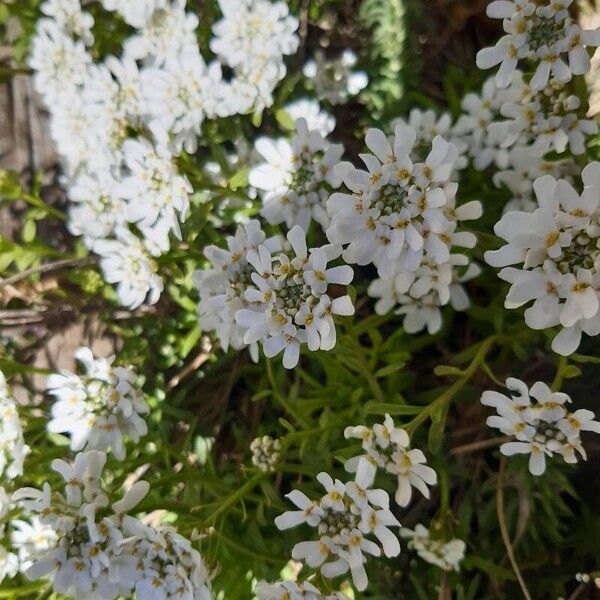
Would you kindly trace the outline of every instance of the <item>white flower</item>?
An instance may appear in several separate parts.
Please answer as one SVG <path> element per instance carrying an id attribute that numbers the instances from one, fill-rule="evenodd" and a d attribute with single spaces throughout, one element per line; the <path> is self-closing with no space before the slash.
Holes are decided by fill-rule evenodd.
<path id="1" fill-rule="evenodd" d="M 347 596 L 339 591 L 325 596 L 313 585 L 307 581 L 300 582 L 292 581 L 281 581 L 271 584 L 264 581 L 259 581 L 254 588 L 254 592 L 259 600 L 348 600 Z"/>
<path id="2" fill-rule="evenodd" d="M 179 175 L 168 153 L 159 147 L 153 147 L 148 141 L 141 139 L 137 140 L 129 139 L 124 144 L 124 163 L 128 170 L 118 189 L 121 196 L 127 199 L 127 217 L 130 222 L 134 222 L 151 243 L 155 244 L 163 251 L 169 248 L 168 232 L 173 231 L 176 236 L 180 237 L 179 223 L 184 220 L 189 209 L 189 198 L 192 188 L 186 178 Z"/>
<path id="3" fill-rule="evenodd" d="M 19 572 L 19 560 L 16 554 L 9 552 L 4 546 L 0 544 L 0 583 L 6 578 L 13 578 Z"/>
<path id="4" fill-rule="evenodd" d="M 330 134 L 335 128 L 336 121 L 334 116 L 322 110 L 318 101 L 306 98 L 302 98 L 284 106 L 285 110 L 295 123 L 300 118 L 305 120 L 309 130 L 318 131 L 324 137 Z"/>
<path id="5" fill-rule="evenodd" d="M 289 10 L 286 4 L 282 2 L 273 3 L 269 0 L 218 0 L 223 17 L 213 25 L 214 36 L 210 43 L 211 50 L 217 54 L 225 64 L 234 69 L 234 76 L 231 87 L 225 90 L 226 100 L 230 114 L 247 112 L 252 106 L 257 113 L 273 103 L 272 92 L 279 81 L 285 76 L 286 70 L 283 57 L 294 53 L 298 47 L 299 39 L 295 32 L 298 27 L 298 20 L 289 14 Z"/>
<path id="6" fill-rule="evenodd" d="M 192 154 L 196 151 L 202 123 L 205 117 L 211 118 L 216 115 L 221 93 L 221 70 L 217 62 L 207 67 L 197 48 L 193 47 L 182 53 L 168 57 L 162 67 L 153 67 L 142 70 L 142 88 L 146 108 L 149 113 L 150 127 L 159 143 L 171 143 L 175 152 L 180 154 L 183 149 Z"/>
<path id="7" fill-rule="evenodd" d="M 282 2 L 273 3 L 269 0 L 218 0 L 224 18 L 213 25 L 214 38 L 210 42 L 211 50 L 223 58 L 228 65 L 232 67 L 251 64 L 259 56 L 280 63 L 282 56 L 295 53 L 299 41 L 295 32 L 298 26 L 297 18 L 289 15 L 289 10 L 286 4 Z"/>
<path id="8" fill-rule="evenodd" d="M 102 239 L 94 242 L 93 249 L 100 257 L 100 265 L 107 282 L 117 284 L 117 292 L 120 303 L 132 309 L 136 308 L 146 301 L 150 304 L 157 303 L 163 288 L 162 280 L 156 273 L 156 267 L 152 259 L 138 238 L 128 230 L 120 228 L 116 232 L 116 239 Z"/>
<path id="9" fill-rule="evenodd" d="M 329 144 L 319 132 L 309 129 L 304 119 L 298 119 L 296 123 L 296 133 L 289 143 L 283 139 L 275 141 L 265 138 L 259 138 L 256 143 L 256 151 L 267 161 L 252 168 L 249 175 L 249 183 L 263 192 L 263 208 L 260 214 L 272 224 L 285 222 L 288 228 L 298 225 L 306 232 L 313 218 L 326 230 L 329 222 L 325 208 L 325 203 L 332 189 L 340 186 L 342 180 L 334 173 L 334 167 L 340 160 L 344 150 L 341 144 Z"/>
<path id="10" fill-rule="evenodd" d="M 84 173 L 75 179 L 68 192 L 70 200 L 75 203 L 69 210 L 69 230 L 75 235 L 83 235 L 86 239 L 88 244 L 92 245 L 94 239 L 107 237 L 117 229 L 125 224 L 125 202 L 119 193 L 119 183 L 109 171 L 98 171 L 90 174 Z"/>
<path id="11" fill-rule="evenodd" d="M 382 278 L 391 277 L 398 266 L 413 272 L 419 265 L 424 255 L 429 256 L 437 263 L 448 261 L 448 251 L 439 252 L 440 245 L 425 247 L 426 232 L 442 233 L 450 226 L 443 210 L 455 190 L 443 187 L 450 175 L 457 156 L 457 149 L 438 136 L 434 139 L 432 147 L 424 162 L 412 163 L 411 154 L 417 133 L 411 128 L 398 124 L 391 140 L 380 130 L 372 129 L 367 132 L 366 144 L 373 153 L 360 155 L 368 171 L 359 170 L 348 163 L 341 163 L 336 167 L 352 194 L 335 192 L 327 202 L 327 209 L 332 222 L 326 233 L 330 241 L 336 244 L 348 244 L 343 255 L 346 262 L 364 265 L 373 262 Z"/>
<path id="12" fill-rule="evenodd" d="M 414 531 L 407 528 L 401 528 L 400 534 L 403 538 L 407 538 L 409 548 L 415 550 L 420 557 L 427 562 L 436 566 L 445 571 L 459 571 L 460 563 L 464 558 L 466 546 L 465 542 L 456 538 L 446 542 L 442 540 L 431 537 L 430 531 L 421 524 L 416 524 Z"/>
<path id="13" fill-rule="evenodd" d="M 321 50 L 315 53 L 313 59 L 304 64 L 303 73 L 311 82 L 319 99 L 328 101 L 332 105 L 342 104 L 348 101 L 350 97 L 356 95 L 368 85 L 368 79 L 367 74 L 361 71 L 356 72 L 352 70 L 357 61 L 356 55 L 350 50 L 346 50 L 339 56 L 333 59 L 327 59 Z"/>
<path id="14" fill-rule="evenodd" d="M 337 246 L 326 246 L 307 250 L 304 230 L 295 225 L 286 235 L 293 251 L 275 256 L 263 245 L 247 253 L 247 259 L 254 269 L 251 278 L 254 285 L 244 292 L 246 302 L 254 303 L 253 307 L 239 309 L 235 315 L 236 323 L 245 329 L 244 340 L 247 345 L 261 340 L 266 357 L 272 357 L 284 351 L 283 363 L 286 368 L 292 368 L 298 363 L 300 346 L 306 343 L 310 351 L 329 350 L 335 345 L 335 326 L 332 315 L 350 315 L 354 313 L 354 308 L 348 295 L 332 299 L 327 295 L 329 284 L 346 285 L 351 282 L 353 275 L 352 268 L 346 265 L 327 269 L 327 263 L 338 257 L 341 251 Z"/>
<path id="15" fill-rule="evenodd" d="M 34 579 L 50 576 L 53 592 L 81 599 L 92 596 L 98 600 L 114 600 L 118 597 L 128 597 L 134 590 L 140 598 L 156 598 L 166 600 L 175 596 L 198 600 L 211 600 L 209 574 L 199 553 L 191 547 L 191 543 L 169 527 L 152 528 L 129 514 L 149 491 L 149 483 L 139 480 L 117 501 L 110 503 L 108 498 L 113 495 L 102 488 L 101 478 L 107 455 L 101 452 L 90 451 L 76 455 L 74 465 L 61 460 L 53 461 L 53 467 L 65 480 L 65 493 L 54 492 L 46 482 L 43 492 L 29 487 L 15 492 L 14 498 L 26 510 L 38 515 L 36 523 L 52 530 L 56 543 L 50 545 L 29 539 L 30 532 L 20 525 L 17 538 L 23 541 L 29 564 L 26 570 L 27 578 Z"/>
<path id="16" fill-rule="evenodd" d="M 495 407 L 499 416 L 488 416 L 487 425 L 496 428 L 506 435 L 514 436 L 515 440 L 503 443 L 499 448 L 503 455 L 510 456 L 517 454 L 529 454 L 529 471 L 536 476 L 544 473 L 546 466 L 546 457 L 550 458 L 555 454 L 560 454 L 566 462 L 573 463 L 577 462 L 576 452 L 586 459 L 580 438 L 580 432 L 584 430 L 600 433 L 600 423 L 594 420 L 594 413 L 582 408 L 570 414 L 565 405 L 572 400 L 567 394 L 551 391 L 545 383 L 537 381 L 529 390 L 524 382 L 513 378 L 507 378 L 506 383 L 512 394 L 511 398 L 494 391 L 485 391 L 480 401 L 485 405 Z"/>
<path id="17" fill-rule="evenodd" d="M 50 104 L 74 91 L 85 79 L 88 67 L 91 63 L 91 58 L 82 42 L 74 41 L 61 27 L 57 22 L 51 19 L 41 19 L 37 22 L 36 33 L 33 38 L 28 64 L 35 72 L 33 81 L 37 91 L 44 96 L 46 101 Z"/>
<path id="18" fill-rule="evenodd" d="M 93 42 L 93 36 L 91 32 L 94 22 L 92 15 L 86 12 L 82 11 L 80 0 L 45 0 L 41 7 L 42 13 L 51 18 L 68 34 L 79 37 L 89 47 Z"/>
<path id="19" fill-rule="evenodd" d="M 590 70 L 590 61 L 585 48 L 600 45 L 600 31 L 582 31 L 573 22 L 566 8 L 566 2 L 559 11 L 554 10 L 552 2 L 548 0 L 540 5 L 524 0 L 495 0 L 488 5 L 487 14 L 493 18 L 502 19 L 504 30 L 507 34 L 499 40 L 496 46 L 480 50 L 477 56 L 477 64 L 482 70 L 501 65 L 496 75 L 496 82 L 499 87 L 506 87 L 520 60 L 527 58 L 531 60 L 536 67 L 531 83 L 533 89 L 543 90 L 551 74 L 558 81 L 567 82 L 575 75 L 584 74 Z"/>
<path id="20" fill-rule="evenodd" d="M 366 555 L 377 557 L 383 552 L 388 557 L 397 556 L 401 549 L 396 535 L 389 527 L 399 527 L 399 522 L 389 510 L 389 499 L 385 491 L 369 489 L 372 482 L 370 472 L 360 467 L 354 482 L 345 483 L 332 479 L 327 473 L 320 473 L 317 478 L 327 492 L 317 501 L 312 501 L 299 490 L 294 490 L 286 496 L 301 510 L 285 512 L 274 520 L 279 530 L 306 524 L 318 530 L 319 540 L 299 542 L 293 547 L 292 556 L 295 560 L 301 560 L 311 567 L 320 569 L 322 575 L 327 578 L 333 578 L 350 571 L 354 584 L 359 591 L 366 589 L 368 582 L 364 566 L 367 561 Z M 369 536 L 374 536 L 379 543 L 374 542 Z"/>
<path id="21" fill-rule="evenodd" d="M 129 0 L 101 0 L 102 5 L 106 10 L 118 12 L 128 24 L 138 28 L 143 27 L 154 10 L 157 5 L 165 3 L 161 0 L 137 0 L 133 3 Z"/>
<path id="22" fill-rule="evenodd" d="M 494 227 L 495 233 L 509 243 L 496 251 L 488 251 L 485 255 L 486 261 L 493 266 L 504 267 L 498 275 L 512 284 L 505 303 L 507 308 L 513 308 L 534 300 L 534 305 L 525 311 L 526 322 L 531 328 L 542 329 L 561 324 L 565 329 L 555 338 L 553 349 L 563 354 L 570 354 L 577 348 L 582 330 L 591 335 L 598 335 L 600 274 L 598 270 L 600 263 L 600 225 L 598 207 L 600 200 L 600 189 L 594 182 L 595 174 L 600 167 L 599 163 L 590 163 L 581 174 L 585 188 L 580 195 L 566 180 L 557 180 L 548 175 L 535 179 L 534 186 L 538 207 L 532 212 L 509 212 Z"/>
<path id="23" fill-rule="evenodd" d="M 55 433 L 68 433 L 71 437 L 71 450 L 79 451 L 85 448 L 106 451 L 110 449 L 118 459 L 123 460 L 125 456 L 124 438 L 127 436 L 136 442 L 147 433 L 147 426 L 143 418 L 149 411 L 141 392 L 135 388 L 135 373 L 125 368 L 111 366 L 113 358 L 95 360 L 89 348 L 79 348 L 75 356 L 85 369 L 85 374 L 80 377 L 66 371 L 49 376 L 47 383 L 47 391 L 57 399 L 52 408 L 52 418 L 48 424 L 48 430 Z"/>
<path id="24" fill-rule="evenodd" d="M 199 292 L 200 300 L 198 308 L 200 325 L 204 331 L 215 331 L 222 347 L 226 351 L 231 347 L 238 350 L 247 345 L 244 339 L 246 329 L 235 321 L 236 312 L 244 308 L 251 310 L 260 311 L 262 302 L 248 301 L 245 296 L 246 291 L 253 286 L 251 278 L 254 268 L 247 260 L 250 251 L 257 251 L 262 244 L 268 251 L 276 251 L 281 249 L 281 240 L 277 237 L 267 239 L 257 220 L 250 220 L 247 224 L 238 226 L 235 236 L 227 237 L 227 250 L 209 245 L 205 250 L 205 254 L 212 264 L 212 268 L 194 272 L 194 282 Z M 251 342 L 250 349 L 253 359 L 258 361 L 258 348 L 255 342 Z"/>
<path id="25" fill-rule="evenodd" d="M 0 370 L 0 475 L 12 480 L 23 473 L 23 465 L 25 458 L 29 452 L 29 448 L 25 443 L 21 423 L 19 417 L 16 402 L 11 398 L 4 375 Z"/>
<path id="26" fill-rule="evenodd" d="M 10 524 L 11 528 L 10 538 L 12 547 L 18 554 L 20 566 L 20 571 L 26 572 L 31 565 L 31 557 L 49 550 L 56 545 L 57 536 L 54 530 L 48 525 L 43 524 L 38 517 L 33 516 L 29 521 L 18 519 L 12 520 Z"/>
<path id="27" fill-rule="evenodd" d="M 158 65 L 162 64 L 170 57 L 183 53 L 187 50 L 195 48 L 197 44 L 195 34 L 199 22 L 196 14 L 185 12 L 186 0 L 173 0 L 166 2 L 161 1 L 153 3 L 152 10 L 148 10 L 144 2 L 140 2 L 140 12 L 133 19 L 138 30 L 135 34 L 127 39 L 124 45 L 124 53 L 126 57 L 144 61 L 148 64 Z"/>
<path id="28" fill-rule="evenodd" d="M 372 483 L 377 467 L 397 476 L 397 488 L 395 499 L 400 506 L 405 507 L 409 505 L 412 495 L 412 487 L 418 489 L 425 497 L 429 499 L 429 486 L 435 485 L 437 481 L 437 476 L 434 470 L 425 464 L 426 459 L 422 451 L 418 449 L 409 449 L 409 436 L 403 429 L 396 427 L 392 418 L 387 414 L 384 423 L 374 425 L 371 429 L 363 426 L 345 428 L 345 437 L 361 439 L 363 449 L 366 453 L 348 460 L 345 464 L 346 471 L 359 473 L 362 469 L 366 471 L 365 477 Z"/>

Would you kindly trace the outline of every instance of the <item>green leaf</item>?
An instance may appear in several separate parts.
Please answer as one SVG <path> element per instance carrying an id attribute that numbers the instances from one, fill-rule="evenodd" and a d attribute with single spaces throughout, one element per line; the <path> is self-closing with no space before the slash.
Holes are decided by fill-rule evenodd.
<path id="1" fill-rule="evenodd" d="M 437 376 L 459 376 L 463 375 L 463 371 L 456 367 L 448 365 L 437 365 L 434 370 L 434 374 Z"/>
<path id="2" fill-rule="evenodd" d="M 461 565 L 467 570 L 477 569 L 486 573 L 495 579 L 501 581 L 510 580 L 514 580 L 514 576 L 513 572 L 506 568 L 500 566 L 493 562 L 478 556 L 467 556 Z"/>
<path id="3" fill-rule="evenodd" d="M 564 378 L 569 379 L 579 377 L 581 374 L 581 370 L 577 367 L 574 365 L 566 365 L 562 371 Z"/>
<path id="4" fill-rule="evenodd" d="M 283 109 L 280 109 L 275 112 L 275 117 L 277 121 L 282 128 L 286 130 L 292 131 L 296 128 L 293 120 L 289 114 Z"/>
<path id="5" fill-rule="evenodd" d="M 236 172 L 229 181 L 229 186 L 232 190 L 236 190 L 240 187 L 245 187 L 248 185 L 249 167 L 244 167 Z"/>
<path id="6" fill-rule="evenodd" d="M 422 411 L 423 407 L 419 406 L 395 404 L 389 403 L 380 403 L 371 401 L 366 403 L 364 407 L 366 413 L 371 414 L 386 415 L 384 414 L 397 415 L 414 415 L 418 414 Z"/>
<path id="7" fill-rule="evenodd" d="M 406 363 L 401 362 L 396 364 L 395 364 L 384 367 L 375 372 L 375 378 L 382 378 L 394 373 L 403 369 Z"/>

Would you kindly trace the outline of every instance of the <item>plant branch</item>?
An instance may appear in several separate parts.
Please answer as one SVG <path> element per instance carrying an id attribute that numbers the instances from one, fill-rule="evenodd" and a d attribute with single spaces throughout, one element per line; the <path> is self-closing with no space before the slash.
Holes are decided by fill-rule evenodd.
<path id="1" fill-rule="evenodd" d="M 515 558 L 513 548 L 510 539 L 506 524 L 504 510 L 504 476 L 506 465 L 506 457 L 501 457 L 500 466 L 497 479 L 496 498 L 496 504 L 498 520 L 502 537 L 510 563 L 520 586 L 525 600 L 532 600 L 520 570 L 519 566 Z"/>

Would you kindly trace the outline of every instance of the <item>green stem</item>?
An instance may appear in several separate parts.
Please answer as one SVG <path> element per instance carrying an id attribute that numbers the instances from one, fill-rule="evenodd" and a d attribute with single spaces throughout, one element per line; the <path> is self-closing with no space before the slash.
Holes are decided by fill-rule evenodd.
<path id="1" fill-rule="evenodd" d="M 0 590 L 0 598 L 15 598 L 32 594 L 32 593 L 42 589 L 46 590 L 49 582 L 45 581 L 38 581 L 22 585 L 18 587 L 5 589 Z"/>
<path id="2" fill-rule="evenodd" d="M 216 522 L 217 517 L 239 501 L 263 479 L 268 475 L 263 472 L 258 472 L 238 489 L 227 497 L 213 513 L 207 521 Z M 204 522 L 204 527 L 208 526 L 208 522 Z M 195 507 L 192 510 L 202 507 Z"/>
<path id="3" fill-rule="evenodd" d="M 473 376 L 484 361 L 487 354 L 493 345 L 502 337 L 497 335 L 492 335 L 483 341 L 473 359 L 467 368 L 463 371 L 461 376 L 447 389 L 430 404 L 424 408 L 421 412 L 404 427 L 411 437 L 418 428 L 438 410 L 450 402 L 455 395 L 460 391 Z"/>
<path id="4" fill-rule="evenodd" d="M 556 374 L 554 379 L 551 385 L 551 389 L 554 393 L 561 389 L 564 379 L 565 369 L 568 364 L 568 359 L 564 356 L 560 356 L 558 361 Z"/>
<path id="5" fill-rule="evenodd" d="M 275 379 L 271 360 L 267 359 L 266 363 L 267 367 L 267 375 L 272 388 L 275 399 L 281 404 L 285 411 L 295 419 L 299 423 L 306 428 L 310 428 L 310 422 L 297 411 L 279 391 Z"/>

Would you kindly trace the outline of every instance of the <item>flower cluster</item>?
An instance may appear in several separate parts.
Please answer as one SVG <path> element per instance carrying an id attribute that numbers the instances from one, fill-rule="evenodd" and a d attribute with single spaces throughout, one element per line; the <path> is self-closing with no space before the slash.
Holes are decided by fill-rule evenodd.
<path id="1" fill-rule="evenodd" d="M 441 326 L 441 307 L 451 302 L 456 309 L 464 310 L 470 303 L 460 284 L 476 276 L 479 270 L 466 255 L 453 252 L 453 246 L 472 248 L 477 241 L 473 233 L 456 230 L 460 221 L 481 217 L 481 205 L 477 200 L 456 207 L 457 183 L 449 181 L 458 157 L 457 147 L 436 134 L 429 143 L 429 138 L 436 123 L 431 114 L 411 113 L 411 120 L 418 130 L 400 120 L 396 121 L 394 136 L 390 140 L 381 130 L 371 129 L 366 136 L 366 144 L 373 153 L 360 155 L 368 171 L 358 169 L 348 163 L 341 163 L 336 167 L 352 194 L 337 192 L 331 195 L 327 204 L 331 222 L 327 234 L 330 242 L 347 245 L 342 257 L 348 262 L 364 265 L 372 262 L 377 268 L 380 278 L 373 281 L 367 292 L 378 299 L 375 310 L 381 315 L 399 305 L 397 312 L 405 315 L 404 326 L 407 331 L 416 332 L 426 327 L 434 334 Z"/>
<path id="2" fill-rule="evenodd" d="M 287 368 L 293 368 L 298 363 L 300 346 L 307 343 L 309 351 L 333 349 L 337 340 L 333 315 L 353 315 L 354 309 L 349 295 L 333 298 L 328 294 L 331 284 L 346 285 L 351 282 L 353 275 L 352 269 L 347 265 L 327 268 L 328 263 L 340 255 L 341 249 L 332 244 L 308 250 L 304 231 L 298 226 L 294 226 L 286 236 L 292 249 L 275 255 L 263 244 L 248 252 L 247 260 L 254 270 L 250 274 L 251 283 L 244 293 L 244 298 L 250 305 L 237 311 L 235 315 L 235 322 L 244 329 L 244 343 L 251 344 L 261 340 L 266 357 L 272 357 L 283 351 L 283 365 Z"/>
<path id="3" fill-rule="evenodd" d="M 226 351 L 231 347 L 238 350 L 247 345 L 244 339 L 246 329 L 236 322 L 235 316 L 238 311 L 244 309 L 252 309 L 259 306 L 256 302 L 246 299 L 246 292 L 252 285 L 251 277 L 254 269 L 248 258 L 250 252 L 257 252 L 260 245 L 270 252 L 280 251 L 283 243 L 279 237 L 267 238 L 258 220 L 250 220 L 247 224 L 238 226 L 235 235 L 227 238 L 227 250 L 212 245 L 205 248 L 205 254 L 213 268 L 194 271 L 194 281 L 200 296 L 198 310 L 201 327 L 206 331 L 215 331 L 222 348 Z M 258 361 L 258 347 L 255 341 L 249 344 L 252 359 Z"/>
<path id="4" fill-rule="evenodd" d="M 23 488 L 15 493 L 15 499 L 27 512 L 39 515 L 39 521 L 53 530 L 56 536 L 56 543 L 53 547 L 32 553 L 26 574 L 31 580 L 49 576 L 55 593 L 68 595 L 78 600 L 92 596 L 100 600 L 112 600 L 135 591 L 139 597 L 168 600 L 177 597 L 193 600 L 209 600 L 211 596 L 208 572 L 198 552 L 192 548 L 190 542 L 170 528 L 151 528 L 128 514 L 147 494 L 149 487 L 148 482 L 140 481 L 133 484 L 120 500 L 110 503 L 110 495 L 101 487 L 101 478 L 107 455 L 96 450 L 77 454 L 73 464 L 57 459 L 51 466 L 65 481 L 64 493 L 55 491 L 45 482 L 43 489 Z"/>
<path id="5" fill-rule="evenodd" d="M 23 463 L 29 451 L 29 447 L 25 443 L 21 424 L 16 404 L 9 392 L 4 375 L 0 370 L 0 476 L 10 480 L 15 478 L 23 473 Z"/>
<path id="6" fill-rule="evenodd" d="M 340 592 L 335 592 L 332 594 L 324 595 L 313 585 L 309 582 L 305 581 L 300 583 L 293 581 L 282 581 L 271 584 L 264 581 L 259 581 L 255 587 L 254 592 L 259 600 L 348 600 L 348 596 Z"/>
<path id="7" fill-rule="evenodd" d="M 185 11 L 186 0 L 157 0 L 132 3 L 102 0 L 106 9 L 117 11 L 134 31 L 124 42 L 122 56 L 109 56 L 96 64 L 93 60 L 92 14 L 83 11 L 79 2 L 48 0 L 41 7 L 46 17 L 38 21 L 29 59 L 37 89 L 50 111 L 52 135 L 63 162 L 64 182 L 73 205 L 70 211 L 69 228 L 75 235 L 82 235 L 87 246 L 101 256 L 100 265 L 107 281 L 116 284 L 119 302 L 134 309 L 145 301 L 155 303 L 163 288 L 154 258 L 169 249 L 171 236 L 180 237 L 180 223 L 187 217 L 191 185 L 174 164 L 181 151 L 195 152 L 204 120 L 261 110 L 272 103 L 271 91 L 286 72 L 282 57 L 295 51 L 298 43 L 296 18 L 290 17 L 285 3 L 262 0 L 220 1 L 223 18 L 214 25 L 211 47 L 218 59 L 207 65 L 196 41 L 197 16 Z M 230 81 L 222 77 L 221 65 L 234 69 Z"/>
<path id="8" fill-rule="evenodd" d="M 549 173 L 557 175 L 576 168 L 572 157 L 548 162 L 542 156 L 551 151 L 562 155 L 568 148 L 575 156 L 584 152 L 586 138 L 597 132 L 596 122 L 584 118 L 580 99 L 566 83 L 553 80 L 540 90 L 532 88 L 531 83 L 527 83 L 523 74 L 519 70 L 513 76 L 507 89 L 498 89 L 493 80 L 489 79 L 484 85 L 480 95 L 470 92 L 462 101 L 463 112 L 453 130 L 455 135 L 465 143 L 477 169 L 484 169 L 494 162 L 497 167 L 509 171 L 504 175 L 499 174 L 493 180 L 498 187 L 504 183 L 517 198 L 525 196 L 521 202 L 522 207 L 527 207 L 527 193 L 534 178 Z"/>
<path id="9" fill-rule="evenodd" d="M 511 78 L 520 60 L 530 60 L 535 66 L 535 71 L 531 81 L 531 87 L 536 90 L 542 90 L 550 79 L 565 83 L 575 75 L 581 75 L 589 72 L 591 65 L 586 47 L 597 47 L 600 43 L 600 34 L 598 30 L 584 31 L 570 18 L 568 9 L 573 0 L 534 2 L 527 0 L 495 0 L 486 7 L 488 16 L 502 20 L 506 35 L 499 40 L 496 46 L 480 50 L 477 56 L 477 66 L 483 70 L 501 64 L 495 76 L 496 84 L 503 89 L 510 84 Z"/>
<path id="10" fill-rule="evenodd" d="M 239 102 L 239 97 L 250 101 L 247 108 L 253 107 L 256 112 L 273 103 L 272 91 L 286 73 L 283 57 L 294 53 L 298 47 L 299 39 L 295 33 L 298 27 L 298 20 L 289 14 L 288 5 L 282 1 L 273 3 L 269 0 L 219 0 L 219 5 L 224 17 L 213 26 L 214 37 L 211 41 L 211 50 L 220 57 L 223 63 L 234 70 L 235 76 L 227 98 L 231 103 Z"/>
<path id="11" fill-rule="evenodd" d="M 428 487 L 437 484 L 437 476 L 434 470 L 426 464 L 426 459 L 422 451 L 418 449 L 409 449 L 409 438 L 406 431 L 396 426 L 390 415 L 386 415 L 384 422 L 368 427 L 363 425 L 346 428 L 344 434 L 346 438 L 360 439 L 365 454 L 346 460 L 345 467 L 348 472 L 357 472 L 360 467 L 368 474 L 368 479 L 372 484 L 378 468 L 397 477 L 397 489 L 395 495 L 395 502 L 402 507 L 408 506 L 411 500 L 413 487 L 419 490 L 425 498 L 429 498 L 429 491 Z"/>
<path id="12" fill-rule="evenodd" d="M 509 212 L 494 227 L 494 232 L 508 243 L 498 250 L 485 252 L 485 260 L 494 267 L 504 267 L 498 275 L 512 285 L 504 303 L 507 308 L 515 308 L 534 301 L 525 312 L 525 321 L 532 329 L 544 329 L 558 325 L 562 328 L 552 343 L 553 350 L 564 355 L 572 354 L 580 344 L 582 332 L 594 336 L 600 334 L 600 214 L 598 207 L 600 200 L 600 163 L 593 162 L 582 171 L 583 192 L 579 194 L 566 180 L 555 180 L 550 174 L 539 178 L 533 183 L 538 205 L 533 212 Z"/>
<path id="13" fill-rule="evenodd" d="M 530 210 L 535 207 L 531 197 L 532 183 L 536 177 L 548 174 L 558 177 L 578 174 L 579 169 L 572 157 L 549 160 L 542 159 L 547 152 L 562 154 L 569 148 L 572 155 L 584 154 L 586 139 L 597 132 L 597 123 L 585 118 L 586 107 L 581 101 L 579 92 L 571 80 L 573 75 L 585 74 L 591 69 L 587 48 L 600 44 L 600 30 L 582 31 L 569 15 L 570 0 L 555 2 L 547 1 L 534 3 L 527 0 L 507 1 L 502 0 L 489 3 L 488 16 L 502 19 L 506 34 L 495 47 L 479 51 L 477 64 L 484 69 L 502 63 L 498 73 L 485 82 L 480 94 L 468 93 L 462 101 L 463 114 L 458 120 L 453 132 L 464 141 L 477 169 L 484 169 L 493 163 L 504 171 L 493 178 L 498 187 L 505 185 L 513 195 L 506 209 Z M 529 61 L 535 67 L 533 75 L 519 69 L 521 59 Z"/>
<path id="14" fill-rule="evenodd" d="M 451 225 L 445 217 L 443 209 L 448 201 L 444 185 L 448 180 L 458 154 L 456 147 L 437 136 L 433 142 L 431 151 L 423 162 L 412 163 L 411 154 L 416 138 L 416 133 L 412 128 L 397 124 L 391 141 L 382 130 L 370 129 L 364 141 L 373 154 L 361 154 L 368 171 L 358 169 L 349 163 L 340 163 L 336 168 L 351 193 L 337 192 L 331 195 L 327 203 L 331 224 L 326 233 L 331 243 L 347 245 L 343 255 L 346 262 L 362 265 L 374 263 L 381 277 L 392 277 L 396 267 L 414 271 L 426 257 L 437 263 L 446 262 L 449 256 L 449 248 L 441 239 Z"/>
<path id="15" fill-rule="evenodd" d="M 273 140 L 263 137 L 256 141 L 256 151 L 267 161 L 256 166 L 249 173 L 249 183 L 261 191 L 263 202 L 261 214 L 269 223 L 276 224 L 285 223 L 288 229 L 297 225 L 307 232 L 312 218 L 325 230 L 328 226 L 329 222 L 326 210 L 326 201 L 333 189 L 339 187 L 341 180 L 333 168 L 341 159 L 344 149 L 341 144 L 331 144 L 325 140 L 319 131 L 309 129 L 307 122 L 303 117 L 296 121 L 294 135 L 289 142 L 285 139 Z"/>
<path id="16" fill-rule="evenodd" d="M 569 412 L 565 405 L 572 400 L 566 393 L 552 392 L 545 383 L 538 381 L 529 388 L 523 381 L 513 378 L 507 378 L 506 383 L 510 396 L 491 390 L 485 391 L 481 398 L 482 404 L 495 408 L 498 414 L 488 417 L 487 422 L 488 426 L 499 429 L 503 434 L 513 436 L 516 441 L 511 441 L 501 444 L 500 451 L 507 456 L 518 454 L 529 454 L 529 471 L 534 475 L 541 475 L 545 470 L 547 458 L 559 453 L 567 463 L 577 463 L 577 453 L 585 460 L 586 456 L 580 437 L 582 431 L 600 432 L 600 422 L 594 420 L 594 413 L 585 409 L 579 409 L 574 412 Z"/>
<path id="17" fill-rule="evenodd" d="M 349 98 L 356 95 L 368 85 L 368 75 L 361 71 L 353 72 L 353 68 L 357 62 L 357 56 L 350 50 L 345 50 L 340 56 L 333 59 L 327 59 L 322 51 L 317 51 L 313 58 L 304 65 L 303 73 L 313 85 L 315 93 L 318 99 L 328 101 L 332 106 L 347 102 Z"/>
<path id="18" fill-rule="evenodd" d="M 4 543 L 0 543 L 0 584 L 6 578 L 11 578 L 15 576 L 19 569 L 19 560 L 18 556 L 4 545 Z M 10 509 L 10 499 L 4 488 L 0 485 L 0 520 L 3 521 Z M 0 540 L 5 540 L 6 536 L 6 528 L 3 522 L 0 526 Z"/>
<path id="19" fill-rule="evenodd" d="M 389 498 L 386 492 L 380 489 L 370 489 L 370 474 L 367 469 L 359 468 L 355 480 L 346 483 L 333 479 L 326 473 L 322 472 L 316 477 L 327 492 L 318 500 L 313 502 L 302 491 L 294 490 L 285 496 L 300 510 L 286 512 L 275 519 L 276 526 L 282 530 L 304 524 L 318 530 L 319 541 L 305 541 L 297 543 L 292 550 L 292 558 L 303 561 L 312 568 L 319 568 L 324 577 L 333 578 L 350 571 L 355 586 L 360 592 L 366 588 L 368 581 L 364 565 L 367 561 L 366 555 L 378 557 L 383 553 L 390 558 L 400 553 L 400 544 L 397 536 L 389 527 L 399 527 L 400 523 L 389 509 Z M 372 540 L 371 536 L 375 537 L 379 544 Z"/>
<path id="20" fill-rule="evenodd" d="M 111 451 L 120 461 L 125 458 L 125 436 L 136 442 L 147 433 L 147 425 L 143 418 L 149 411 L 141 392 L 134 387 L 136 375 L 127 368 L 112 366 L 113 358 L 95 360 L 90 349 L 84 347 L 77 350 L 75 357 L 85 369 L 85 374 L 80 376 L 66 371 L 51 375 L 47 382 L 47 392 L 57 399 L 52 408 L 52 418 L 48 423 L 48 431 L 56 433 L 69 433 L 71 450 L 79 451 L 85 448 L 89 450 Z"/>
<path id="21" fill-rule="evenodd" d="M 269 436 L 264 436 L 254 439 L 249 446 L 252 453 L 252 462 L 256 467 L 265 472 L 273 472 L 280 458 L 281 445 L 280 441 Z"/>
<path id="22" fill-rule="evenodd" d="M 406 528 L 401 528 L 400 533 L 401 537 L 408 539 L 408 547 L 413 550 L 425 561 L 440 568 L 445 571 L 459 570 L 460 564 L 464 557 L 466 546 L 464 541 L 457 539 L 453 539 L 446 542 L 431 536 L 430 530 L 421 524 L 416 524 L 414 531 Z"/>

